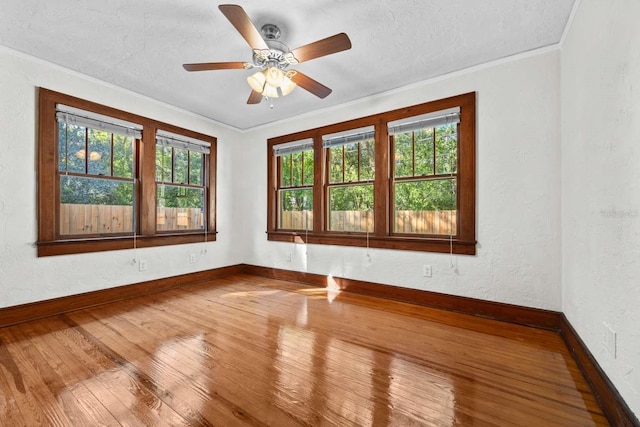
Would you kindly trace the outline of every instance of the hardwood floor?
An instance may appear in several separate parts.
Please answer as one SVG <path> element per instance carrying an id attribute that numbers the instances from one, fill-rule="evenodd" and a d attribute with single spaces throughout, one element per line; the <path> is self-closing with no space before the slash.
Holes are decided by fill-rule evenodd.
<path id="1" fill-rule="evenodd" d="M 141 425 L 214 426 L 266 425 L 275 426 L 571 426 L 608 425 L 589 388 L 557 333 L 402 303 L 246 275 L 236 275 L 227 278 L 0 329 L 0 425 L 12 426 L 137 426 Z"/>

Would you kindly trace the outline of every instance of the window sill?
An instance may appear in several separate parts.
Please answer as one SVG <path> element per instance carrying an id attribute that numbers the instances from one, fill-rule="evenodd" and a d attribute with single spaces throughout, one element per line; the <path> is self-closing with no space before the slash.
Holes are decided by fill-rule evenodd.
<path id="1" fill-rule="evenodd" d="M 38 257 L 73 254 L 107 251 L 138 248 L 152 247 L 212 241 L 216 241 L 216 233 L 210 233 L 205 236 L 202 232 L 192 233 L 146 236 L 134 236 L 101 238 L 74 239 L 37 242 L 38 253 Z"/>
<path id="2" fill-rule="evenodd" d="M 307 234 L 303 231 L 299 232 L 283 231 L 267 231 L 269 241 L 304 243 L 329 245 L 367 247 L 375 248 L 444 253 L 451 253 L 465 255 L 476 255 L 476 241 L 466 241 L 454 239 L 452 241 L 448 238 L 433 238 L 388 236 L 382 237 L 369 235 L 368 240 L 366 235 L 359 234 L 315 234 L 311 233 Z"/>

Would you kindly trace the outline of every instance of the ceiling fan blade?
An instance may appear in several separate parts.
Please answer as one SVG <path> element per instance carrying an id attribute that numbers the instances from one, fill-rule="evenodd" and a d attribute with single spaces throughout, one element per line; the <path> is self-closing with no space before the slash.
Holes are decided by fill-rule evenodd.
<path id="1" fill-rule="evenodd" d="M 340 33 L 335 35 L 292 50 L 291 52 L 298 61 L 298 62 L 302 62 L 310 60 L 349 49 L 352 47 L 349 37 L 344 33 Z"/>
<path id="2" fill-rule="evenodd" d="M 269 49 L 261 34 L 256 28 L 242 7 L 236 5 L 225 4 L 219 5 L 219 9 L 254 50 L 267 50 Z"/>
<path id="3" fill-rule="evenodd" d="M 319 97 L 324 98 L 328 96 L 332 91 L 331 89 L 323 85 L 317 81 L 313 79 L 298 71 L 296 71 L 290 78 L 292 81 L 302 88 Z"/>
<path id="4" fill-rule="evenodd" d="M 214 62 L 210 63 L 204 63 L 182 64 L 186 71 L 202 71 L 213 70 L 236 69 L 244 69 L 251 65 L 244 62 Z"/>
<path id="5" fill-rule="evenodd" d="M 261 93 L 254 90 L 253 89 L 247 101 L 247 104 L 258 104 L 262 101 L 263 97 Z"/>

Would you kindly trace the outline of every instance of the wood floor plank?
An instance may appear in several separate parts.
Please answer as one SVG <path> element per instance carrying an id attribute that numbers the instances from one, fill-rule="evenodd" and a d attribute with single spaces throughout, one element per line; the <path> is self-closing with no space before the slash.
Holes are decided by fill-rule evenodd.
<path id="1" fill-rule="evenodd" d="M 103 352 L 108 352 L 112 360 L 118 360 L 121 365 L 127 364 L 127 372 L 134 377 L 144 376 L 143 382 L 149 386 L 161 399 L 190 419 L 193 425 L 263 425 L 258 421 L 249 419 L 243 413 L 241 409 L 226 403 L 225 397 L 215 393 L 207 395 L 206 400 L 201 402 L 201 408 L 197 407 L 198 401 L 193 399 L 194 395 L 176 392 L 175 385 L 181 378 L 185 379 L 184 383 L 191 387 L 198 387 L 197 378 L 193 377 L 191 372 L 185 371 L 181 365 L 169 366 L 156 358 L 154 353 L 146 350 L 141 346 L 143 339 L 156 339 L 149 335 L 141 337 L 137 334 L 127 331 L 124 335 L 114 326 L 115 322 L 112 315 L 107 315 L 105 323 L 93 316 L 94 313 L 77 312 L 72 314 L 73 320 L 78 322 L 85 331 L 84 336 L 91 336 L 100 342 Z M 174 337 L 173 333 L 166 331 L 163 337 L 164 342 L 169 341 Z"/>
<path id="2" fill-rule="evenodd" d="M 45 327 L 44 322 L 34 323 L 22 325 L 19 330 L 23 333 L 22 338 L 33 342 L 42 356 L 40 362 L 46 364 L 47 370 L 51 370 L 55 375 L 55 387 L 59 388 L 56 393 L 59 399 L 68 399 L 74 402 L 76 410 L 73 422 L 77 424 L 83 424 L 107 426 L 120 426 L 118 422 L 101 402 L 97 400 L 93 394 L 86 386 L 82 377 L 77 375 L 76 362 L 66 364 L 71 360 L 66 353 L 60 354 L 59 344 L 49 328 Z"/>
<path id="3" fill-rule="evenodd" d="M 285 426 L 505 426 L 608 426 L 587 384 L 558 334 L 476 317 L 248 275 L 236 275 L 217 280 L 0 329 L 0 425 L 114 425 Z"/>

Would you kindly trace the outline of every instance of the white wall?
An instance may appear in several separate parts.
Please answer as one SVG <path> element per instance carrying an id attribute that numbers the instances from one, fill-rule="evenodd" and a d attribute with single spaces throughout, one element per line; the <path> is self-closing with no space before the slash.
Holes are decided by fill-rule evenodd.
<path id="1" fill-rule="evenodd" d="M 559 166 L 560 162 L 559 85 L 559 58 L 556 50 L 543 52 L 483 67 L 359 102 L 256 130 L 246 135 L 243 152 L 235 166 L 245 174 L 243 183 L 245 263 L 344 277 L 554 310 L 561 308 L 560 211 Z M 478 256 L 453 256 L 454 269 L 450 268 L 451 257 L 447 254 L 370 249 L 370 263 L 363 248 L 342 247 L 271 242 L 266 241 L 266 142 L 267 138 L 464 93 L 477 91 L 477 222 Z M 433 278 L 422 277 L 422 264 L 433 265 Z M 285 261 L 289 252 L 293 254 L 291 262 Z"/>
<path id="2" fill-rule="evenodd" d="M 238 134 L 208 120 L 149 99 L 96 81 L 24 56 L 0 47 L 0 307 L 9 306 L 101 289 L 234 264 L 241 262 L 241 247 L 233 237 L 240 223 L 232 213 L 238 202 L 231 189 L 231 166 Z M 36 194 L 37 87 L 44 87 L 218 137 L 218 228 L 220 232 L 217 242 L 142 249 L 105 252 L 37 258 L 34 243 L 37 239 Z M 147 260 L 149 270 L 140 273 L 132 260 L 136 257 Z M 189 253 L 196 253 L 198 260 L 195 264 L 188 264 Z"/>
<path id="3" fill-rule="evenodd" d="M 562 166 L 563 300 L 563 311 L 633 411 L 640 416 L 640 120 L 640 28 L 636 20 L 640 13 L 640 3 L 636 0 L 582 0 L 561 52 Z M 605 350 L 603 343 L 604 330 L 603 321 L 617 333 L 617 358 Z"/>

